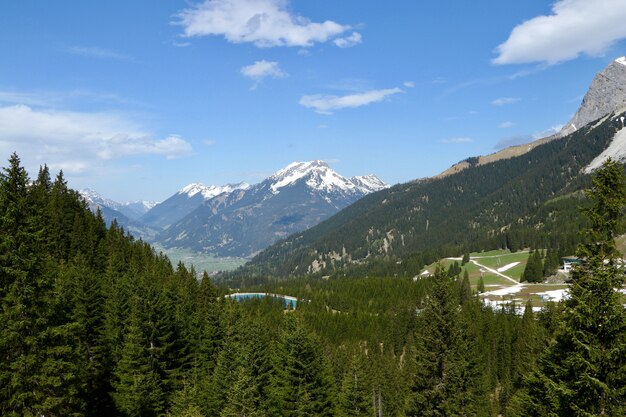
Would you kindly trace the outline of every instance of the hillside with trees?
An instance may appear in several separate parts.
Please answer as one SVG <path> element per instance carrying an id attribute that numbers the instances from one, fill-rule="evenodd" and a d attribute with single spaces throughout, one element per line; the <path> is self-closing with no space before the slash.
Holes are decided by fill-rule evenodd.
<path id="1" fill-rule="evenodd" d="M 174 269 L 168 259 L 143 242 L 135 240 L 114 223 L 107 228 L 101 216 L 92 214 L 74 191 L 68 188 L 61 172 L 52 180 L 45 166 L 32 182 L 15 154 L 0 174 L 0 414 L 6 416 L 410 416 L 623 415 L 626 408 L 623 377 L 626 317 L 617 288 L 623 283 L 623 271 L 616 267 L 613 237 L 623 215 L 625 196 L 621 165 L 609 164 L 594 178 L 587 214 L 590 226 L 578 253 L 587 260 L 575 274 L 571 299 L 564 304 L 549 304 L 537 315 L 528 305 L 521 316 L 514 306 L 493 310 L 480 302 L 458 271 L 438 269 L 434 277 L 416 281 L 400 277 L 342 278 L 322 280 L 309 277 L 274 283 L 258 289 L 295 295 L 299 301 L 296 310 L 285 310 L 283 304 L 269 297 L 238 303 L 224 298 L 225 290 L 214 286 L 206 274 L 200 277 L 180 264 Z"/>
<path id="2" fill-rule="evenodd" d="M 582 170 L 607 147 L 621 126 L 612 116 L 595 125 L 591 124 L 563 138 L 539 145 L 523 155 L 467 169 L 450 176 L 401 184 L 365 197 L 319 225 L 281 241 L 259 254 L 247 265 L 223 279 L 245 279 L 252 281 L 268 276 L 351 274 L 352 270 L 379 268 L 391 274 L 406 271 L 417 273 L 422 266 L 447 256 L 460 256 L 464 253 L 486 249 L 507 248 L 514 251 L 524 248 L 549 248 L 561 256 L 573 253 L 579 241 L 578 231 L 587 224 L 577 208 L 586 202 L 581 190 L 589 185 L 589 176 Z"/>

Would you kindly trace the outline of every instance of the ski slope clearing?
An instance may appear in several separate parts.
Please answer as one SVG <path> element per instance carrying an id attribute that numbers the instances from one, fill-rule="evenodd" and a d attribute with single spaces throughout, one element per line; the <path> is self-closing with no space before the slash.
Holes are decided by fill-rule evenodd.
<path id="1" fill-rule="evenodd" d="M 504 272 L 520 264 L 520 262 L 513 262 L 497 269 L 498 272 Z"/>

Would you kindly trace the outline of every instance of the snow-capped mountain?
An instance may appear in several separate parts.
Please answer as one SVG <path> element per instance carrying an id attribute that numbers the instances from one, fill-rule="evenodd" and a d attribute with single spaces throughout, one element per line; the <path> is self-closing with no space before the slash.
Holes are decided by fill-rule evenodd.
<path id="1" fill-rule="evenodd" d="M 150 239 L 157 235 L 159 230 L 147 226 L 136 220 L 147 211 L 148 207 L 152 206 L 156 203 L 144 202 L 133 202 L 121 203 L 107 198 L 92 189 L 87 188 L 79 191 L 79 193 L 83 198 L 91 211 L 95 213 L 99 210 L 107 226 L 114 220 L 122 227 L 136 236 L 146 239 Z"/>
<path id="2" fill-rule="evenodd" d="M 165 228 L 178 221 L 200 206 L 206 201 L 224 193 L 230 193 L 236 190 L 244 190 L 250 188 L 249 184 L 243 182 L 238 184 L 229 184 L 222 186 L 209 186 L 199 183 L 193 183 L 184 187 L 165 201 L 156 205 L 142 216 L 138 219 L 143 223 L 154 227 Z"/>
<path id="3" fill-rule="evenodd" d="M 329 167 L 328 164 L 320 160 L 307 162 L 295 162 L 278 171 L 266 180 L 272 182 L 270 188 L 274 194 L 279 193 L 281 188 L 289 186 L 299 181 L 304 180 L 307 186 L 315 190 L 333 193 L 360 194 L 365 194 L 379 190 L 389 186 L 373 175 L 345 178 Z"/>
<path id="4" fill-rule="evenodd" d="M 91 210 L 95 212 L 97 208 L 101 209 L 106 208 L 117 211 L 132 220 L 136 220 L 157 204 L 157 203 L 146 201 L 133 201 L 122 203 L 106 198 L 97 192 L 89 188 L 78 191 L 88 204 Z"/>
<path id="5" fill-rule="evenodd" d="M 157 241 L 166 247 L 183 247 L 213 253 L 219 256 L 251 256 L 279 239 L 315 225 L 369 193 L 389 187 L 374 175 L 349 178 L 343 177 L 321 160 L 306 162 L 295 162 L 278 171 L 262 182 L 246 188 L 240 187 L 207 200 L 186 216 L 159 235 Z M 201 193 L 199 189 L 190 186 L 189 192 Z"/>

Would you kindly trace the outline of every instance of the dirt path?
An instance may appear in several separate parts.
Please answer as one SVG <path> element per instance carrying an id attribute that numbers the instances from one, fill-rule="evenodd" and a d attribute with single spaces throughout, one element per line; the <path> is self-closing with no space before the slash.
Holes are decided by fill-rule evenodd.
<path id="1" fill-rule="evenodd" d="M 494 269 L 488 267 L 479 263 L 476 260 L 472 259 L 469 261 L 476 265 L 480 268 L 482 268 L 492 273 L 508 280 L 512 282 L 517 285 L 521 283 L 512 278 Z"/>

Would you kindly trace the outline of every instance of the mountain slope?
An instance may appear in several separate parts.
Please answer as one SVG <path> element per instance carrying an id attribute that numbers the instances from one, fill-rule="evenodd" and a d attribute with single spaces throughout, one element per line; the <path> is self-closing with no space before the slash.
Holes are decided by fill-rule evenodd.
<path id="1" fill-rule="evenodd" d="M 210 199 L 181 220 L 160 234 L 157 241 L 165 247 L 183 247 L 224 256 L 249 257 L 278 240 L 291 234 L 305 229 L 318 223 L 367 194 L 388 186 L 374 175 L 360 177 L 346 178 L 338 174 L 322 161 L 295 162 L 280 170 L 262 182 L 244 190 L 236 190 Z"/>
<path id="2" fill-rule="evenodd" d="M 200 206 L 206 201 L 223 193 L 228 193 L 236 190 L 249 188 L 249 184 L 245 183 L 234 184 L 230 184 L 222 186 L 208 186 L 198 183 L 194 183 L 186 186 L 178 192 L 166 200 L 156 205 L 138 219 L 143 223 L 155 227 L 162 228 L 166 228 L 180 220 Z"/>
<path id="3" fill-rule="evenodd" d="M 455 174 L 467 168 L 491 163 L 500 160 L 522 155 L 545 143 L 568 135 L 591 122 L 602 118 L 613 112 L 620 110 L 626 106 L 626 57 L 620 57 L 615 60 L 595 76 L 577 112 L 567 124 L 556 134 L 525 144 L 509 147 L 488 155 L 469 158 L 456 164 L 439 174 L 437 178 Z"/>
<path id="4" fill-rule="evenodd" d="M 160 229 L 148 226 L 136 220 L 136 216 L 128 215 L 129 211 L 132 213 L 138 209 L 129 209 L 129 205 L 133 205 L 135 203 L 120 203 L 104 197 L 95 191 L 90 189 L 83 189 L 78 192 L 85 201 L 92 212 L 100 211 L 103 218 L 108 227 L 115 219 L 116 223 L 135 236 L 147 240 L 154 238 L 159 233 Z M 151 204 L 142 202 L 141 204 Z"/>
<path id="5" fill-rule="evenodd" d="M 281 241 L 262 252 L 237 273 L 244 275 L 271 274 L 280 276 L 309 273 L 329 273 L 344 267 L 376 259 L 397 259 L 400 263 L 403 258 L 418 252 L 432 260 L 467 250 L 478 250 L 489 247 L 509 247 L 513 249 L 526 246 L 545 247 L 549 244 L 544 239 L 554 239 L 550 244 L 568 247 L 577 239 L 576 232 L 581 221 L 577 208 L 579 195 L 576 191 L 582 189 L 588 179 L 582 170 L 610 144 L 616 133 L 623 126 L 612 116 L 596 126 L 591 124 L 565 137 L 539 145 L 523 155 L 473 167 L 443 178 L 403 184 L 367 196 L 319 225 Z"/>

